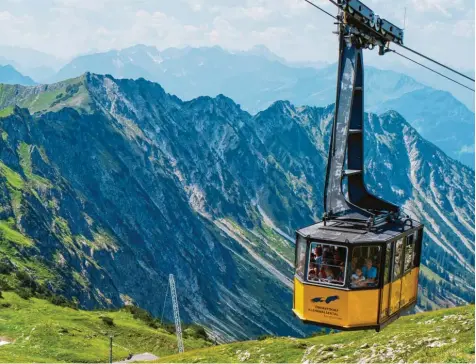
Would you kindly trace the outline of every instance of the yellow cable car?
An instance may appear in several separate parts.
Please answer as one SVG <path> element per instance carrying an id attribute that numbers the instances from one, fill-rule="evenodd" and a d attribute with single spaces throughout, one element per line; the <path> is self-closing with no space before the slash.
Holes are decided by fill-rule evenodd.
<path id="1" fill-rule="evenodd" d="M 397 206 L 369 192 L 364 181 L 364 86 L 362 49 L 378 47 L 381 55 L 386 53 L 387 40 L 367 26 L 362 17 L 369 12 L 358 0 L 339 0 L 338 4 L 342 7 L 339 17 L 339 58 L 335 112 L 330 141 L 324 196 L 324 217 L 322 222 L 297 231 L 293 313 L 305 322 L 345 330 L 367 329 L 372 328 L 378 331 L 415 305 L 417 299 L 419 267 L 423 232 L 423 225 L 411 219 Z M 380 145 L 384 145 L 392 135 L 381 135 L 375 141 L 374 153 L 378 153 Z M 383 187 L 392 190 L 391 181 L 378 181 L 380 170 L 374 167 L 374 179 Z M 365 12 L 357 16 L 348 10 L 347 3 Z M 380 161 L 378 155 L 370 162 L 376 166 Z M 392 168 L 392 164 L 382 162 L 382 168 Z M 393 151 L 394 155 L 404 154 L 405 151 Z M 396 176 L 400 171 L 394 170 Z"/>
<path id="2" fill-rule="evenodd" d="M 381 226 L 377 226 L 374 232 L 367 230 L 366 224 L 349 223 L 345 221 L 334 220 L 316 224 L 298 231 L 296 242 L 296 270 L 294 280 L 294 296 L 293 311 L 295 315 L 305 322 L 342 330 L 373 329 L 379 330 L 416 305 L 423 226 L 415 221 L 403 225 L 403 232 L 399 224 L 392 222 L 383 222 Z"/>

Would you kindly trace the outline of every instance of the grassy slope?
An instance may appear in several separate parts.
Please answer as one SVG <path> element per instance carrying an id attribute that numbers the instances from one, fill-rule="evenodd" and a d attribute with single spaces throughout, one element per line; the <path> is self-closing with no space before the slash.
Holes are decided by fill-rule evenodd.
<path id="1" fill-rule="evenodd" d="M 64 107 L 72 107 L 76 109 L 87 113 L 91 111 L 89 104 L 90 103 L 89 94 L 85 86 L 85 75 L 59 82 L 51 85 L 26 86 L 14 85 L 0 84 L 0 110 L 0 117 L 4 117 L 10 115 L 13 104 L 29 109 L 30 113 L 53 111 L 57 111 Z"/>
<path id="2" fill-rule="evenodd" d="M 3 292 L 4 299 L 0 299 L 0 340 L 12 341 L 11 344 L 0 346 L 0 362 L 55 362 L 59 361 L 76 362 L 106 362 L 108 358 L 109 334 L 114 335 L 113 358 L 117 360 L 126 358 L 129 353 L 136 353 L 149 352 L 159 356 L 170 355 L 176 351 L 176 339 L 174 335 L 160 328 L 156 329 L 151 328 L 141 321 L 134 319 L 130 313 L 123 311 L 110 312 L 100 311 L 83 311 L 53 305 L 46 301 L 37 299 L 24 300 L 12 292 Z M 203 340 L 194 338 L 186 338 L 183 345 L 190 350 L 210 345 Z M 113 319 L 115 326 L 111 327 L 104 323 L 100 316 L 106 316 Z M 6 303 L 12 304 L 10 307 L 4 307 Z"/>
<path id="3" fill-rule="evenodd" d="M 240 342 L 197 350 L 162 358 L 158 362 L 307 362 L 356 362 L 360 361 L 369 362 L 416 362 L 474 362 L 474 306 L 469 306 L 436 311 L 404 317 L 398 320 L 379 333 L 373 331 L 359 332 L 347 332 L 321 336 L 305 339 L 281 338 L 270 338 L 260 341 Z"/>

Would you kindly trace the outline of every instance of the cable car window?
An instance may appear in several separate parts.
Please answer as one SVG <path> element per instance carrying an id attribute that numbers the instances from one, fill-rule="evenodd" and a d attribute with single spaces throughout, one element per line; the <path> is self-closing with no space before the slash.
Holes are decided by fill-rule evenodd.
<path id="1" fill-rule="evenodd" d="M 395 247 L 394 255 L 393 276 L 393 280 L 397 279 L 401 276 L 402 272 L 401 273 L 402 268 L 403 252 L 403 238 L 397 241 Z"/>
<path id="2" fill-rule="evenodd" d="M 303 278 L 304 278 L 305 263 L 306 257 L 306 239 L 298 234 L 298 237 L 296 243 L 296 249 L 295 266 L 296 268 L 295 273 L 299 276 Z"/>
<path id="3" fill-rule="evenodd" d="M 309 255 L 308 278 L 309 281 L 327 285 L 344 286 L 345 284 L 347 253 L 347 248 L 339 246 L 314 242 L 315 243 L 311 243 L 311 249 Z"/>
<path id="4" fill-rule="evenodd" d="M 393 243 L 389 242 L 386 247 L 385 263 L 384 278 L 384 285 L 389 283 L 390 281 L 390 275 L 391 257 L 392 259 L 391 252 L 391 248 L 392 244 Z"/>
<path id="5" fill-rule="evenodd" d="M 375 287 L 378 285 L 380 271 L 381 253 L 381 248 L 378 246 L 363 246 L 359 247 L 354 247 L 352 256 L 351 265 L 352 270 L 351 277 L 351 288 Z"/>
<path id="6" fill-rule="evenodd" d="M 406 272 L 413 268 L 413 258 L 415 242 L 413 233 L 412 235 L 407 236 L 406 240 L 405 251 L 404 272 Z"/>

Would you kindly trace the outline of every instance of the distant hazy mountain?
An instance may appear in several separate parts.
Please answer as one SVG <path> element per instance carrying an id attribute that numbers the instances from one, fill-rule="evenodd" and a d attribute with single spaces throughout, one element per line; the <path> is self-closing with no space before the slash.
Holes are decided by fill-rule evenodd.
<path id="1" fill-rule="evenodd" d="M 450 94 L 450 93 L 425 87 L 405 94 L 398 98 L 389 100 L 378 105 L 374 105 L 371 110 L 378 113 L 390 110 L 399 110 L 402 114 L 422 136 L 436 144 L 451 157 L 460 161 L 469 166 L 474 167 L 474 142 L 475 138 L 474 129 L 474 114 L 465 106 Z"/>
<path id="2" fill-rule="evenodd" d="M 9 84 L 17 84 L 27 86 L 34 85 L 35 83 L 31 78 L 23 75 L 10 65 L 2 66 L 0 64 L 0 83 Z"/>
<path id="3" fill-rule="evenodd" d="M 433 73 L 415 65 L 409 67 L 398 63 L 399 72 L 403 73 L 428 86 L 435 89 L 444 90 L 449 92 L 465 105 L 470 111 L 474 112 L 475 108 L 475 102 L 474 93 L 456 84 L 441 77 L 437 76 Z M 459 70 L 463 73 L 473 78 L 475 77 L 475 69 L 470 70 Z M 457 76 L 458 80 L 461 80 L 465 85 L 472 86 L 470 81 Z"/>
<path id="4" fill-rule="evenodd" d="M 61 66 L 64 61 L 53 56 L 33 49 L 9 46 L 0 46 L 0 65 L 6 65 L 8 64 L 13 66 L 23 74 L 29 76 L 37 82 L 45 82 L 53 76 Z"/>
<path id="5" fill-rule="evenodd" d="M 56 292 L 78 299 L 82 307 L 119 306 L 131 299 L 160 316 L 169 273 L 175 273 L 183 320 L 204 323 L 217 333 L 229 338 L 246 338 L 262 334 L 299 335 L 312 328 L 303 326 L 291 313 L 294 248 L 291 236 L 298 227 L 306 226 L 322 215 L 322 196 L 333 107 L 296 107 L 287 101 L 279 101 L 254 116 L 244 111 L 232 100 L 222 95 L 215 98 L 201 97 L 185 102 L 165 92 L 160 85 L 144 80 L 118 80 L 108 76 L 88 74 L 56 84 L 27 87 L 4 85 L 0 88 L 0 232 L 0 263 L 13 271 L 2 282 L 15 283 L 15 271 L 26 271 Z M 453 305 L 474 301 L 474 171 L 452 159 L 422 137 L 397 112 L 387 112 L 381 115 L 366 114 L 366 178 L 369 186 L 376 194 L 401 205 L 425 224 L 420 308 Z"/>
<path id="6" fill-rule="evenodd" d="M 143 78 L 161 83 L 166 89 L 182 98 L 187 100 L 203 95 L 214 96 L 221 93 L 231 97 L 249 112 L 255 113 L 266 108 L 276 101 L 284 99 L 298 105 L 325 106 L 335 101 L 336 74 L 336 64 L 317 69 L 312 67 L 296 67 L 290 65 L 264 47 L 256 47 L 246 52 L 229 53 L 219 47 L 205 48 L 170 48 L 160 52 L 154 47 L 139 45 L 126 49 L 86 55 L 74 59 L 56 74 L 54 80 L 58 81 L 78 76 L 87 71 L 102 74 L 109 74 L 119 78 Z M 432 89 L 403 74 L 366 66 L 365 75 L 365 101 L 367 111 L 382 112 L 393 109 L 399 112 L 427 138 L 441 148 L 449 155 L 474 168 L 474 114 L 449 93 Z"/>

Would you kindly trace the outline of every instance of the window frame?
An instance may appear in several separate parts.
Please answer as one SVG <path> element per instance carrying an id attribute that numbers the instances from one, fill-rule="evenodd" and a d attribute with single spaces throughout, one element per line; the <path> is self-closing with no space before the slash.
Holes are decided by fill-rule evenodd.
<path id="1" fill-rule="evenodd" d="M 414 264 L 415 252 L 416 240 L 415 231 L 405 236 L 404 255 L 403 269 L 402 276 L 403 276 L 409 272 L 415 267 Z M 407 270 L 406 264 L 407 262 L 407 250 L 408 242 L 410 237 L 412 237 L 412 243 L 413 247 L 412 254 L 410 261 L 410 266 Z"/>
<path id="2" fill-rule="evenodd" d="M 382 279 L 382 283 L 381 287 L 383 287 L 388 284 L 392 282 L 393 272 L 393 254 L 395 246 L 394 241 L 388 241 L 383 245 L 384 253 L 383 255 L 382 253 L 382 260 L 381 264 L 382 264 L 384 268 L 382 274 L 383 272 Z M 387 271 L 388 269 L 388 275 L 385 280 L 385 271 Z M 387 259 L 388 257 L 388 261 L 387 263 Z"/>
<path id="3" fill-rule="evenodd" d="M 390 282 L 394 282 L 402 278 L 404 274 L 403 268 L 404 266 L 405 250 L 406 240 L 406 236 L 404 236 L 399 239 L 393 240 L 392 243 L 393 247 L 392 248 L 392 258 L 391 262 L 392 266 L 391 273 L 391 278 Z M 399 270 L 399 274 L 395 277 L 395 259 L 397 251 L 397 244 L 400 240 L 402 241 L 401 254 L 402 254 L 400 262 Z"/>
<path id="4" fill-rule="evenodd" d="M 307 260 L 306 262 L 307 252 L 308 246 L 310 246 L 309 241 L 307 238 L 297 233 L 296 234 L 295 254 L 294 271 L 294 275 L 298 277 L 303 280 L 305 280 L 305 274 L 307 270 Z M 303 270 L 302 275 L 298 273 L 298 267 L 299 255 L 298 257 L 299 241 L 301 239 L 302 239 L 304 243 L 304 255 Z"/>
<path id="5" fill-rule="evenodd" d="M 309 240 L 308 249 L 306 259 L 306 264 L 305 275 L 304 279 L 307 285 L 308 284 L 325 287 L 335 288 L 340 289 L 348 288 L 347 269 L 349 262 L 349 247 L 345 245 L 332 243 L 319 240 Z M 313 281 L 308 279 L 309 275 L 309 266 L 311 255 L 312 250 L 311 248 L 313 243 L 330 246 L 335 246 L 341 248 L 345 248 L 346 256 L 344 260 L 345 264 L 344 273 L 344 280 L 343 284 L 335 284 L 328 282 L 317 281 Z"/>
<path id="6" fill-rule="evenodd" d="M 423 240 L 423 226 L 412 233 L 416 234 L 416 239 L 414 239 L 415 244 L 414 249 L 414 257 L 413 264 L 414 268 L 419 268 L 421 263 L 421 255 Z"/>

